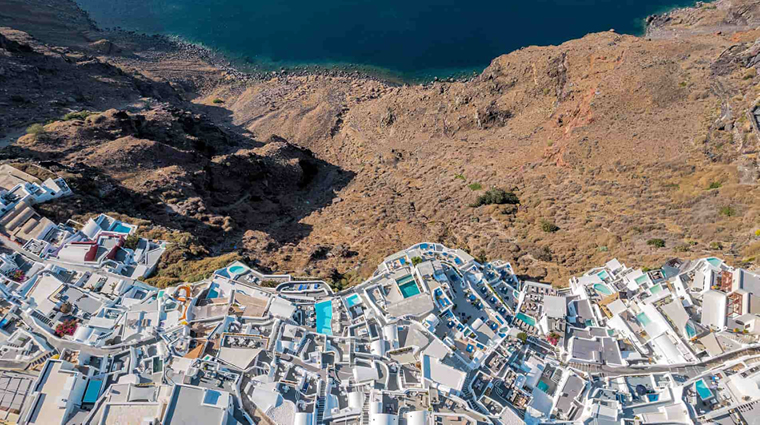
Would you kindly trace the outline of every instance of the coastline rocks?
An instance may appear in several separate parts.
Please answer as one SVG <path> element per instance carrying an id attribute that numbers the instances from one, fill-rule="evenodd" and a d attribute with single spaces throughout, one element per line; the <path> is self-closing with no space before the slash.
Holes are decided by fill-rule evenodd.
<path id="1" fill-rule="evenodd" d="M 98 53 L 107 55 L 119 53 L 123 50 L 110 41 L 106 39 L 102 39 L 89 44 L 89 48 L 94 51 Z"/>

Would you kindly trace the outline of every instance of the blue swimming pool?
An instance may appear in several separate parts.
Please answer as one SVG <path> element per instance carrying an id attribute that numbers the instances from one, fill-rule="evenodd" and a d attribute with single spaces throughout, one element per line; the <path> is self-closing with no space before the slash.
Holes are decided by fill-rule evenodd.
<path id="1" fill-rule="evenodd" d="M 715 267 L 719 267 L 722 263 L 722 260 L 712 257 L 706 260 L 708 263 Z"/>
<path id="2" fill-rule="evenodd" d="M 244 272 L 248 269 L 246 267 L 240 265 L 236 265 L 229 267 L 229 269 L 228 269 L 231 274 L 239 274 Z"/>
<path id="3" fill-rule="evenodd" d="M 398 287 L 404 298 L 408 298 L 420 293 L 419 287 L 417 285 L 413 276 L 411 274 L 397 280 Z"/>
<path id="4" fill-rule="evenodd" d="M 593 285 L 593 288 L 599 293 L 603 295 L 610 295 L 613 293 L 612 292 L 606 285 L 599 283 Z"/>
<path id="5" fill-rule="evenodd" d="M 206 297 L 208 299 L 214 299 L 219 297 L 219 294 L 217 289 L 216 289 L 218 285 L 216 283 L 212 283 L 209 289 L 208 293 Z"/>
<path id="6" fill-rule="evenodd" d="M 691 338 L 695 337 L 696 335 L 696 330 L 692 324 L 688 323 L 685 326 L 685 330 L 688 337 Z"/>
<path id="7" fill-rule="evenodd" d="M 358 294 L 352 294 L 352 295 L 346 298 L 346 303 L 349 309 L 355 305 L 359 304 L 361 301 Z"/>
<path id="8" fill-rule="evenodd" d="M 648 278 L 647 275 L 643 275 L 638 277 L 635 279 L 636 284 L 641 285 L 647 282 Z"/>
<path id="9" fill-rule="evenodd" d="M 332 316 L 333 312 L 332 307 L 332 301 L 326 301 L 315 304 L 316 322 L 316 329 L 317 333 L 318 333 L 330 336 L 333 335 L 332 330 Z"/>
<path id="10" fill-rule="evenodd" d="M 216 405 L 219 399 L 221 394 L 217 391 L 211 390 L 207 390 L 204 396 L 203 403 L 205 404 L 212 405 Z"/>
<path id="11" fill-rule="evenodd" d="M 90 380 L 87 385 L 82 401 L 84 403 L 94 403 L 97 401 L 103 382 L 102 380 Z"/>
<path id="12" fill-rule="evenodd" d="M 535 319 L 522 313 L 517 313 L 516 318 L 526 323 L 531 326 L 535 326 L 536 322 Z"/>
<path id="13" fill-rule="evenodd" d="M 132 231 L 132 227 L 128 226 L 126 226 L 120 222 L 116 222 L 114 226 L 112 226 L 111 230 L 112 232 L 123 233 L 129 233 Z"/>
<path id="14" fill-rule="evenodd" d="M 704 379 L 703 379 L 696 382 L 695 385 L 696 390 L 699 396 L 702 400 L 708 400 L 712 398 L 713 394 L 704 381 Z"/>

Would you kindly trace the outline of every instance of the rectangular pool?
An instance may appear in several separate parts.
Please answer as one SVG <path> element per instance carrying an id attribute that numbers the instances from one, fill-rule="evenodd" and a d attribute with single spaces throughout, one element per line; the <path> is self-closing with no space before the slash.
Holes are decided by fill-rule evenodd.
<path id="1" fill-rule="evenodd" d="M 332 336 L 332 316 L 333 312 L 332 307 L 332 300 L 325 301 L 315 304 L 316 324 L 316 332 L 322 334 Z"/>
<path id="2" fill-rule="evenodd" d="M 522 313 L 517 313 L 516 318 L 522 321 L 531 326 L 535 326 L 536 322 L 534 318 L 526 315 Z"/>
<path id="3" fill-rule="evenodd" d="M 701 379 L 695 383 L 695 387 L 698 394 L 702 400 L 707 400 L 712 399 L 713 395 L 712 391 L 708 388 L 704 381 L 704 379 Z"/>
<path id="4" fill-rule="evenodd" d="M 404 298 L 408 298 L 420 293 L 419 287 L 417 285 L 413 275 L 409 275 L 397 280 L 398 287 Z"/>
<path id="5" fill-rule="evenodd" d="M 635 279 L 636 284 L 641 285 L 642 285 L 647 282 L 648 278 L 647 274 L 640 276 Z"/>
<path id="6" fill-rule="evenodd" d="M 97 401 L 103 382 L 102 380 L 90 380 L 87 385 L 82 401 L 84 403 L 94 403 Z"/>
<path id="7" fill-rule="evenodd" d="M 352 294 L 352 295 L 346 298 L 346 303 L 348 308 L 350 308 L 357 304 L 361 303 L 361 299 L 360 299 L 358 294 Z"/>
<path id="8" fill-rule="evenodd" d="M 116 222 L 114 226 L 113 225 L 110 231 L 120 233 L 129 233 L 132 231 L 132 227 L 126 226 L 120 222 Z"/>
<path id="9" fill-rule="evenodd" d="M 216 406 L 217 403 L 219 399 L 221 394 L 217 391 L 211 390 L 206 390 L 206 392 L 203 399 L 203 404 Z"/>

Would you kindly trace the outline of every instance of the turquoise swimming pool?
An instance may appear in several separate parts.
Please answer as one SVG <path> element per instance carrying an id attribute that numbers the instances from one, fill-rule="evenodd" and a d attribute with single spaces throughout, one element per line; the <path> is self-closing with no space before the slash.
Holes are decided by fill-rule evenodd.
<path id="1" fill-rule="evenodd" d="M 662 286 L 658 284 L 659 285 L 655 285 L 650 288 L 650 291 L 654 296 L 662 291 Z"/>
<path id="2" fill-rule="evenodd" d="M 219 297 L 219 294 L 217 289 L 217 285 L 216 283 L 212 283 L 207 294 L 206 298 L 209 299 L 214 299 Z"/>
<path id="3" fill-rule="evenodd" d="M 706 260 L 708 263 L 715 267 L 719 267 L 722 263 L 722 260 L 712 257 Z"/>
<path id="4" fill-rule="evenodd" d="M 346 303 L 349 309 L 355 305 L 359 304 L 361 301 L 358 294 L 352 294 L 352 295 L 346 298 Z"/>
<path id="5" fill-rule="evenodd" d="M 332 335 L 332 316 L 333 312 L 332 307 L 332 301 L 326 301 L 315 304 L 316 324 L 316 329 L 317 333 L 318 333 L 330 336 Z"/>
<path id="6" fill-rule="evenodd" d="M 651 323 L 651 320 L 643 311 L 636 316 L 638 321 L 644 326 L 646 326 Z"/>
<path id="7" fill-rule="evenodd" d="M 404 298 L 408 298 L 420 293 L 419 287 L 417 285 L 413 276 L 411 274 L 397 280 L 398 287 Z"/>
<path id="8" fill-rule="evenodd" d="M 229 267 L 229 269 L 228 269 L 231 274 L 239 274 L 244 272 L 248 269 L 246 267 L 240 265 L 236 265 Z"/>
<path id="9" fill-rule="evenodd" d="M 696 330 L 692 324 L 688 323 L 685 326 L 686 333 L 689 338 L 692 338 L 696 336 Z"/>
<path id="10" fill-rule="evenodd" d="M 97 401 L 103 382 L 102 380 L 90 380 L 87 385 L 84 396 L 82 400 L 83 403 L 94 403 Z"/>
<path id="11" fill-rule="evenodd" d="M 597 276 L 603 280 L 607 280 L 609 277 L 609 275 L 607 271 L 605 270 L 600 271 L 602 272 L 597 273 Z"/>
<path id="12" fill-rule="evenodd" d="M 712 398 L 714 396 L 712 392 L 708 387 L 704 381 L 704 379 L 701 379 L 695 383 L 695 387 L 698 394 L 702 400 L 708 400 Z"/>
<path id="13" fill-rule="evenodd" d="M 516 318 L 532 326 L 536 326 L 536 322 L 535 319 L 522 313 L 517 313 Z"/>
<path id="14" fill-rule="evenodd" d="M 645 283 L 648 279 L 647 275 L 643 275 L 636 278 L 635 281 L 638 285 L 641 285 Z"/>
<path id="15" fill-rule="evenodd" d="M 599 283 L 593 285 L 593 288 L 599 293 L 603 295 L 610 295 L 613 293 L 612 292 L 606 285 Z"/>
<path id="16" fill-rule="evenodd" d="M 132 227 L 128 226 L 126 226 L 120 222 L 116 222 L 114 226 L 112 226 L 111 231 L 119 233 L 129 233 L 132 231 Z"/>

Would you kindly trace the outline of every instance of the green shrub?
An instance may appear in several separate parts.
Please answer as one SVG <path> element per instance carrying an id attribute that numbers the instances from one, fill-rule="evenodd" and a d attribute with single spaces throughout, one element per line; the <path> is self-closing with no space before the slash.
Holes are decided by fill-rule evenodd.
<path id="1" fill-rule="evenodd" d="M 659 238 L 652 238 L 654 239 L 649 239 L 646 244 L 657 248 L 662 248 L 666 245 L 664 240 Z"/>
<path id="2" fill-rule="evenodd" d="M 544 232 L 549 233 L 553 233 L 559 230 L 559 227 L 552 222 L 545 220 L 541 220 L 541 228 Z"/>
<path id="3" fill-rule="evenodd" d="M 212 101 L 212 103 L 217 104 L 223 104 L 224 102 L 225 101 L 219 98 L 214 98 Z"/>
<path id="4" fill-rule="evenodd" d="M 722 183 L 716 181 L 709 184 L 708 190 L 719 189 L 722 185 Z"/>
<path id="5" fill-rule="evenodd" d="M 423 260 L 421 257 L 417 256 L 411 258 L 412 265 L 416 266 L 424 261 Z"/>
<path id="6" fill-rule="evenodd" d="M 496 188 L 487 190 L 483 195 L 478 197 L 475 203 L 471 204 L 472 207 L 478 207 L 483 205 L 500 204 L 519 204 L 519 198 L 512 192 L 508 192 L 502 189 Z"/>
<path id="7" fill-rule="evenodd" d="M 44 126 L 41 124 L 33 124 L 26 129 L 26 133 L 29 134 L 36 136 L 44 134 L 45 132 Z"/>
<path id="8" fill-rule="evenodd" d="M 482 185 L 480 183 L 476 182 L 469 185 L 468 184 L 469 189 L 475 191 L 480 190 L 482 189 Z"/>
<path id="9" fill-rule="evenodd" d="M 722 250 L 723 248 L 723 246 L 721 242 L 715 241 L 713 242 L 711 242 L 710 247 L 712 250 Z"/>
<path id="10" fill-rule="evenodd" d="M 519 339 L 523 344 L 526 343 L 528 336 L 525 332 L 521 332 L 517 334 L 517 339 Z"/>
<path id="11" fill-rule="evenodd" d="M 691 248 L 688 244 L 682 244 L 684 245 L 679 245 L 673 248 L 674 251 L 677 252 L 689 252 Z"/>
<path id="12" fill-rule="evenodd" d="M 125 247 L 133 250 L 136 249 L 140 238 L 138 237 L 136 233 L 135 233 L 128 235 L 125 241 L 124 247 L 125 245 Z"/>
<path id="13" fill-rule="evenodd" d="M 732 217 L 736 215 L 736 210 L 729 206 L 720 207 L 719 214 L 728 217 Z"/>
<path id="14" fill-rule="evenodd" d="M 72 112 L 65 114 L 62 118 L 63 121 L 80 120 L 84 120 L 89 116 L 94 114 L 95 113 L 85 110 L 84 110 L 76 112 Z"/>
<path id="15" fill-rule="evenodd" d="M 465 181 L 466 179 L 464 175 L 462 174 L 456 174 L 455 177 L 457 179 L 461 179 L 459 180 Z"/>

